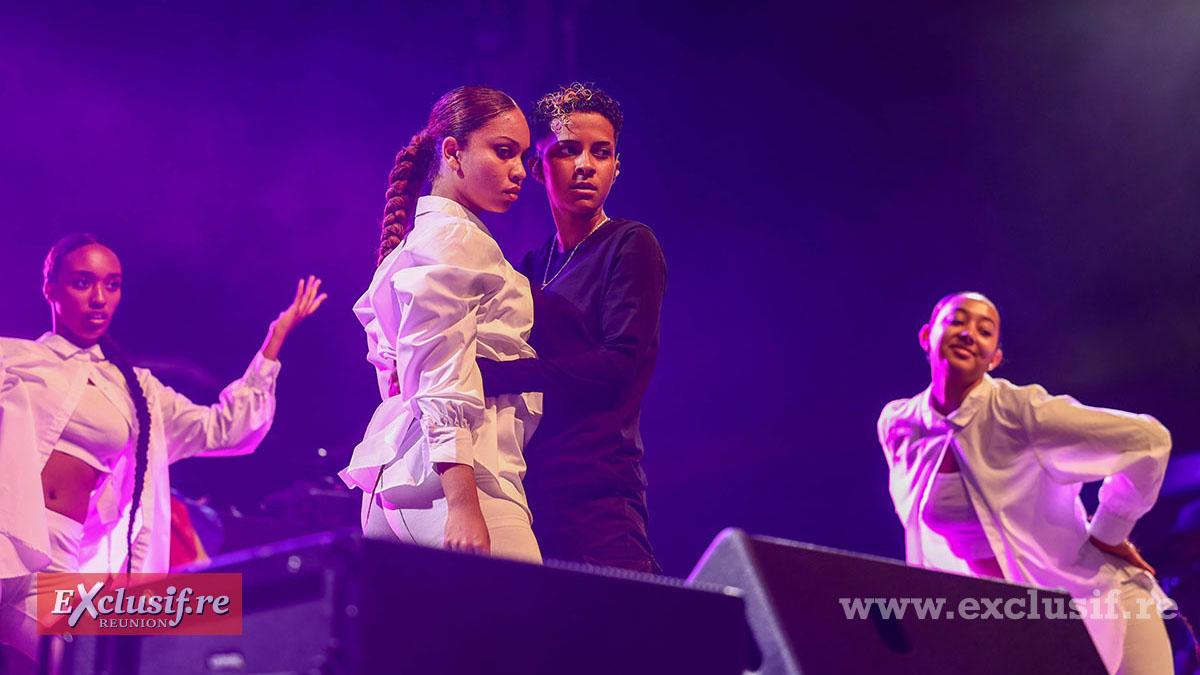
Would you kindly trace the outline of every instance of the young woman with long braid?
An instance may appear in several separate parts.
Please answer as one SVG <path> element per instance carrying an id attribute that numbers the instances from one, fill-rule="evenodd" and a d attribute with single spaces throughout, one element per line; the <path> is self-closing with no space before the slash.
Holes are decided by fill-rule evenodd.
<path id="1" fill-rule="evenodd" d="M 324 302 L 319 279 L 300 280 L 293 302 L 270 326 L 265 343 L 242 378 L 225 388 L 215 406 L 198 406 L 166 386 L 145 369 L 135 368 L 107 332 L 122 296 L 122 269 L 116 254 L 90 235 L 78 234 L 61 239 L 50 251 L 45 263 L 43 292 L 52 309 L 53 330 L 35 341 L 0 338 L 0 381 L 3 385 L 0 415 L 0 626 L 0 643 L 8 644 L 4 666 L 15 669 L 14 660 L 33 658 L 36 645 L 35 572 L 166 572 L 168 565 L 170 518 L 168 465 L 193 455 L 226 456 L 252 452 L 265 436 L 273 420 L 279 351 L 291 330 Z"/>
<path id="2" fill-rule="evenodd" d="M 534 319 L 529 283 L 510 266 L 478 214 L 507 211 L 518 196 L 525 173 L 523 157 L 530 143 L 526 119 L 509 95 L 488 87 L 456 88 L 435 102 L 427 124 L 398 155 L 390 175 L 377 268 L 372 283 L 353 308 L 368 337 L 368 360 L 376 367 L 382 400 L 341 478 L 350 486 L 364 490 L 362 525 L 368 536 L 537 562 L 541 560 L 522 483 L 525 467 L 522 450 L 540 415 L 540 394 L 484 396 L 476 355 L 501 361 L 535 356 L 527 341 Z M 389 380 L 395 372 L 399 394 L 391 397 Z M 427 178 L 431 179 L 430 193 L 420 197 Z"/>

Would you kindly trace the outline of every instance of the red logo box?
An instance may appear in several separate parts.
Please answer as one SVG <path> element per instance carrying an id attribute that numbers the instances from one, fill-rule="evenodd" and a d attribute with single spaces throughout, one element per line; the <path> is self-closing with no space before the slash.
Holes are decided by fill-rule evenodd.
<path id="1" fill-rule="evenodd" d="M 200 573 L 169 575 L 134 574 L 124 575 L 67 573 L 38 573 L 37 579 L 38 634 L 113 635 L 240 635 L 242 631 L 242 584 L 241 573 Z"/>

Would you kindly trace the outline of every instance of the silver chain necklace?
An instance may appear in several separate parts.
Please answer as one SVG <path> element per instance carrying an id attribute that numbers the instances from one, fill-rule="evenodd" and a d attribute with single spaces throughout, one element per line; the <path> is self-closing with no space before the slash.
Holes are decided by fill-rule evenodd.
<path id="1" fill-rule="evenodd" d="M 594 228 L 577 244 L 572 248 L 566 260 L 553 277 L 549 277 L 550 264 L 553 257 L 554 248 L 553 243 L 550 249 L 541 287 L 543 289 L 556 279 L 564 271 L 571 261 L 579 247 L 596 231 L 612 219 L 606 216 L 605 220 L 600 223 Z"/>

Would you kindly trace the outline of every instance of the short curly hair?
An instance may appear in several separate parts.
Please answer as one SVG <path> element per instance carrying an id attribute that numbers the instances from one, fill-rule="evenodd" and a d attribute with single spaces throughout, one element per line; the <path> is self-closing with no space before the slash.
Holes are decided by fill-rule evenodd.
<path id="1" fill-rule="evenodd" d="M 592 83 L 575 82 L 544 95 L 535 102 L 530 117 L 534 141 L 554 132 L 553 127 L 554 122 L 565 123 L 570 114 L 578 112 L 591 112 L 599 114 L 610 122 L 614 131 L 614 139 L 619 137 L 623 124 L 623 115 L 618 101 Z"/>

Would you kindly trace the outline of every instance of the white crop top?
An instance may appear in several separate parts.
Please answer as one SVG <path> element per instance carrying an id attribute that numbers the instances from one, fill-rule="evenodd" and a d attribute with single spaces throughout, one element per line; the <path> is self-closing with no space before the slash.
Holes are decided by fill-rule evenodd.
<path id="1" fill-rule="evenodd" d="M 924 523 L 931 530 L 946 538 L 952 553 L 960 559 L 970 561 L 995 557 L 978 516 L 969 499 L 960 472 L 939 472 L 935 476 L 922 512 Z"/>
<path id="2" fill-rule="evenodd" d="M 96 385 L 90 383 L 85 388 L 79 403 L 63 431 L 55 450 L 79 459 L 98 471 L 105 473 L 110 473 L 117 460 L 130 444 L 132 435 L 130 427 L 121 413 Z"/>

